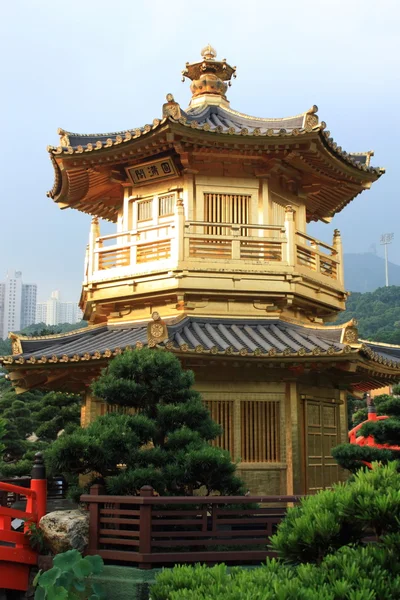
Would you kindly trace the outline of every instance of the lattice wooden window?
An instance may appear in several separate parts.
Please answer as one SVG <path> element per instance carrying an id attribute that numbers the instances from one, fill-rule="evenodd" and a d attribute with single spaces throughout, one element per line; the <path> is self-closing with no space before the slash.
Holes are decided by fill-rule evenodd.
<path id="1" fill-rule="evenodd" d="M 167 195 L 159 196 L 159 217 L 171 215 L 174 213 L 175 201 L 175 194 L 165 194 Z"/>
<path id="2" fill-rule="evenodd" d="M 146 200 L 141 201 L 137 203 L 138 211 L 138 221 L 142 221 L 151 219 L 152 215 L 153 199 L 148 199 Z"/>
<path id="3" fill-rule="evenodd" d="M 241 458 L 243 462 L 280 462 L 280 405 L 279 401 L 241 401 Z"/>
<path id="4" fill-rule="evenodd" d="M 210 222 L 217 223 L 249 224 L 249 219 L 250 203 L 251 195 L 233 194 L 220 194 L 204 193 L 204 220 Z M 206 233 L 210 235 L 232 235 L 231 228 L 223 227 L 210 227 L 207 228 Z M 246 235 L 247 229 L 243 229 L 240 235 Z"/>
<path id="5" fill-rule="evenodd" d="M 223 434 L 210 443 L 216 447 L 217 446 L 229 451 L 233 458 L 234 446 L 234 433 L 233 416 L 234 402 L 225 400 L 206 400 L 204 402 L 211 414 L 212 419 L 220 425 L 223 429 Z"/>

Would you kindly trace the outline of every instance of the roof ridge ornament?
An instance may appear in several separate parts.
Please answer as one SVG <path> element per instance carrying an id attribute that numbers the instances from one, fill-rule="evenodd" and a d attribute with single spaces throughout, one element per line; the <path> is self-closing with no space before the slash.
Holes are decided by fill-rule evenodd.
<path id="1" fill-rule="evenodd" d="M 191 107 L 203 104 L 222 104 L 229 105 L 226 96 L 226 92 L 231 83 L 231 79 L 236 77 L 236 68 L 229 65 L 225 58 L 221 61 L 216 60 L 217 54 L 216 50 L 209 44 L 202 49 L 201 54 L 204 60 L 193 63 L 186 62 L 186 67 L 182 72 L 182 82 L 188 77 L 192 82 L 190 86 L 192 93 Z"/>
<path id="2" fill-rule="evenodd" d="M 319 119 L 317 114 L 318 110 L 318 109 L 317 105 L 313 105 L 311 108 L 306 111 L 304 118 L 303 128 L 307 131 L 310 131 L 319 124 Z M 324 129 L 326 126 L 326 124 L 324 124 Z"/>
<path id="3" fill-rule="evenodd" d="M 178 121 L 181 117 L 181 111 L 179 103 L 175 102 L 174 97 L 171 93 L 167 93 L 166 98 L 167 102 L 163 104 L 162 111 L 162 117 L 170 117 Z"/>

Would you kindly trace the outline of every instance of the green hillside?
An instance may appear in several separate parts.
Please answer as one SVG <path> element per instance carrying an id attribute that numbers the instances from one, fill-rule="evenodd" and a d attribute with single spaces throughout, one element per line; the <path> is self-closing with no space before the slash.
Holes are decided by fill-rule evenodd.
<path id="1" fill-rule="evenodd" d="M 361 293 L 355 292 L 351 294 L 347 301 L 347 310 L 341 314 L 337 321 L 339 323 L 345 322 L 353 318 L 357 319 L 360 338 L 370 340 L 386 343 L 400 344 L 400 286 L 380 287 L 373 292 Z"/>

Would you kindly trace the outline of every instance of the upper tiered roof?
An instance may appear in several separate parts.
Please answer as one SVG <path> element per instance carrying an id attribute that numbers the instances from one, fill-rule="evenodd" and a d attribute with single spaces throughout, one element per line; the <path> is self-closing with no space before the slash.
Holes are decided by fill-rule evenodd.
<path id="1" fill-rule="evenodd" d="M 254 117 L 232 110 L 226 97 L 227 86 L 236 69 L 224 61 L 217 61 L 215 51 L 208 45 L 203 51 L 203 61 L 186 65 L 183 75 L 191 80 L 192 98 L 188 109 L 184 111 L 169 93 L 163 108 L 163 115 L 144 126 L 111 133 L 89 134 L 73 133 L 60 129 L 60 145 L 48 148 L 55 172 L 55 182 L 49 194 L 62 208 L 70 207 L 97 216 L 115 221 L 123 196 L 121 184 L 130 183 L 125 168 L 156 156 L 173 156 L 179 173 L 188 172 L 196 154 L 218 153 L 222 156 L 239 155 L 249 158 L 254 162 L 254 177 L 268 176 L 272 168 L 277 170 L 277 160 L 284 169 L 292 169 L 301 183 L 301 192 L 306 195 L 307 220 L 325 219 L 331 217 L 380 176 L 385 170 L 369 165 L 373 151 L 361 153 L 346 152 L 334 142 L 324 122 L 319 121 L 316 106 L 296 116 L 275 119 Z"/>

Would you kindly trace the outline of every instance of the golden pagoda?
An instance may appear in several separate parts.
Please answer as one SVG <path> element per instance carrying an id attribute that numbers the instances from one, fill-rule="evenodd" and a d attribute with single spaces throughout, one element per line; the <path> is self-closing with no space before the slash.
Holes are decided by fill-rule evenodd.
<path id="1" fill-rule="evenodd" d="M 56 177 L 49 195 L 62 209 L 71 208 L 93 215 L 86 255 L 81 305 L 89 327 L 69 333 L 31 339 L 12 334 L 13 355 L 2 359 L 17 392 L 35 387 L 83 392 L 82 422 L 83 426 L 109 409 L 90 393 L 90 384 L 112 357 L 130 348 L 155 347 L 176 353 L 184 367 L 195 370 L 196 386 L 223 432 L 217 443 L 230 452 L 251 492 L 273 494 L 312 493 L 342 478 L 330 450 L 347 437 L 346 393 L 378 388 L 400 378 L 400 350 L 359 340 L 355 321 L 340 326 L 328 325 L 345 306 L 341 236 L 337 229 L 330 244 L 316 239 L 306 233 L 309 221 L 328 221 L 380 177 L 384 170 L 369 165 L 373 152 L 347 153 L 334 142 L 314 107 L 296 116 L 270 119 L 249 116 L 231 109 L 226 93 L 236 70 L 207 45 L 199 62 L 187 63 L 182 75 L 191 81 L 192 98 L 186 111 L 168 93 L 160 118 L 135 129 L 106 134 L 76 134 L 59 129 L 60 145 L 48 148 Z M 101 235 L 99 218 L 117 223 L 112 235 Z"/>

